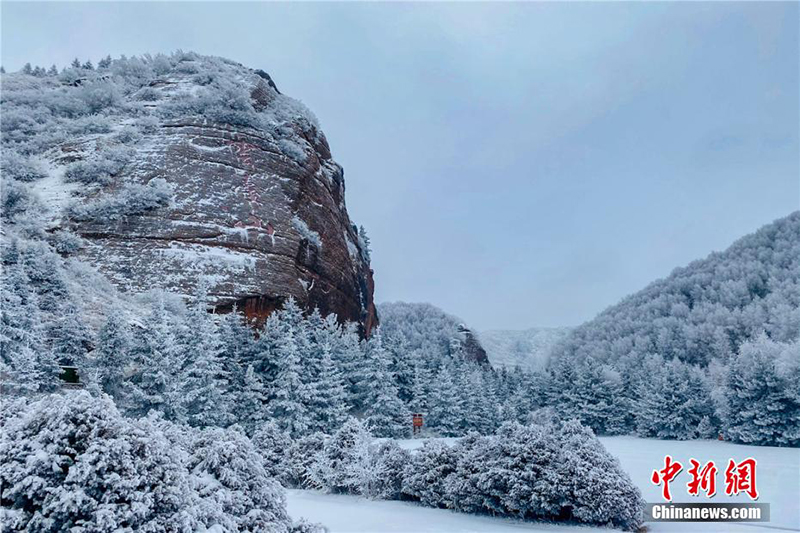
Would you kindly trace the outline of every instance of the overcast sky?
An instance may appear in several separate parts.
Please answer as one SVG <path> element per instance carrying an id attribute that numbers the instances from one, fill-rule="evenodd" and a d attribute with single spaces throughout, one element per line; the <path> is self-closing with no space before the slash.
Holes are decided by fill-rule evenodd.
<path id="1" fill-rule="evenodd" d="M 2 5 L 2 65 L 15 71 L 25 63 L 63 66 L 73 59 L 186 50 L 224 56 L 270 73 L 281 91 L 306 103 L 317 114 L 337 160 L 345 167 L 349 213 L 372 237 L 377 301 L 427 301 L 459 316 L 478 330 L 578 324 L 674 268 L 730 245 L 735 239 L 797 208 L 800 197 L 798 3 L 371 4 L 134 3 L 17 4 L 3 1 Z"/>

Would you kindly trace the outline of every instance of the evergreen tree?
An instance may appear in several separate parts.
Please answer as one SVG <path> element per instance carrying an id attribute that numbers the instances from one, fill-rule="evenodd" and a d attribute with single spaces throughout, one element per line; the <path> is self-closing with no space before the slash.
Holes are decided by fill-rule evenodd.
<path id="1" fill-rule="evenodd" d="M 410 417 L 404 403 L 400 400 L 393 376 L 389 369 L 390 363 L 390 353 L 384 348 L 380 331 L 376 330 L 367 343 L 367 364 L 365 369 L 364 394 L 365 413 L 368 426 L 374 435 L 380 437 L 398 437 L 407 436 L 409 428 Z"/>
<path id="2" fill-rule="evenodd" d="M 86 63 L 85 61 L 81 67 L 81 68 L 87 70 L 94 70 L 94 67 L 91 61 L 92 60 L 87 60 Z"/>
<path id="3" fill-rule="evenodd" d="M 305 434 L 312 425 L 311 417 L 308 407 L 311 402 L 310 392 L 307 385 L 303 381 L 301 375 L 301 354 L 295 336 L 295 328 L 291 322 L 281 323 L 282 329 L 281 343 L 277 348 L 275 355 L 276 377 L 271 386 L 270 412 L 280 427 L 294 437 Z"/>
<path id="4" fill-rule="evenodd" d="M 73 303 L 68 301 L 61 309 L 53 321 L 49 325 L 49 338 L 54 357 L 62 365 L 76 366 L 80 368 L 85 368 L 88 348 L 91 344 L 91 333 L 85 323 L 80 309 Z"/>
<path id="5" fill-rule="evenodd" d="M 187 315 L 183 343 L 185 365 L 180 378 L 181 403 L 179 411 L 179 420 L 183 420 L 194 426 L 225 426 L 230 422 L 231 413 L 228 394 L 229 378 L 222 361 L 223 347 L 217 326 L 207 308 L 208 283 L 203 279 L 198 286 L 194 302 Z"/>
<path id="6" fill-rule="evenodd" d="M 252 365 L 247 366 L 240 389 L 234 392 L 237 398 L 235 402 L 233 411 L 235 420 L 242 425 L 248 434 L 252 434 L 264 421 L 268 419 L 267 403 L 268 399 L 268 393 L 267 388 L 260 377 L 255 371 Z"/>
<path id="7" fill-rule="evenodd" d="M 47 74 L 49 76 L 56 76 L 58 75 L 58 71 L 57 67 L 54 64 L 48 69 Z"/>
<path id="8" fill-rule="evenodd" d="M 23 66 L 22 71 L 23 74 L 32 75 L 33 71 L 32 67 L 30 63 L 27 63 Z"/>
<path id="9" fill-rule="evenodd" d="M 743 344 L 729 365 L 723 392 L 726 405 L 724 424 L 726 436 L 738 443 L 780 446 L 800 446 L 800 343 L 776 343 L 763 334 L 753 341 Z"/>
<path id="10" fill-rule="evenodd" d="M 339 428 L 348 417 L 347 395 L 343 378 L 332 356 L 330 344 L 322 344 L 322 353 L 319 376 L 314 388 L 314 413 L 316 420 L 316 430 L 331 434 Z"/>
<path id="11" fill-rule="evenodd" d="M 124 382 L 126 377 L 126 370 L 129 363 L 132 346 L 132 339 L 128 323 L 120 309 L 112 306 L 106 321 L 98 333 L 96 346 L 92 354 L 93 360 L 90 366 L 91 375 L 89 381 L 98 387 L 117 401 L 122 399 Z"/>
<path id="12" fill-rule="evenodd" d="M 98 68 L 101 69 L 105 69 L 110 67 L 112 63 L 112 60 L 110 55 L 105 56 L 107 57 L 101 59 L 98 63 Z"/>
<path id="13" fill-rule="evenodd" d="M 429 404 L 429 426 L 443 436 L 460 436 L 465 431 L 461 424 L 464 418 L 464 408 L 459 392 L 456 387 L 452 370 L 450 366 L 446 364 L 439 372 L 434 383 Z"/>
<path id="14" fill-rule="evenodd" d="M 72 68 L 79 69 L 81 68 L 81 64 L 78 58 L 77 57 L 72 61 L 71 66 Z"/>
<path id="15" fill-rule="evenodd" d="M 144 322 L 144 329 L 134 350 L 131 365 L 132 369 L 125 383 L 125 399 L 123 403 L 127 410 L 138 416 L 145 415 L 151 411 L 161 411 L 168 419 L 176 420 L 181 409 L 182 393 L 178 379 L 183 369 L 186 354 L 176 335 L 177 325 L 166 310 L 163 295 L 159 295 Z"/>

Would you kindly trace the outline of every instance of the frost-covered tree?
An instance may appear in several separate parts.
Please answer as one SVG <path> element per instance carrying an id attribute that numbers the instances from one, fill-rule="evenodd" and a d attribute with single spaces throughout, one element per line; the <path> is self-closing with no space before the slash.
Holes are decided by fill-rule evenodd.
<path id="1" fill-rule="evenodd" d="M 202 526 L 194 514 L 199 498 L 191 486 L 181 453 L 148 420 L 132 421 L 123 418 L 109 397 L 93 397 L 83 391 L 62 395 L 50 395 L 28 405 L 20 415 L 6 422 L 3 427 L 4 438 L 0 447 L 0 483 L 4 487 L 0 498 L 3 514 L 4 531 L 88 531 L 107 533 L 124 530 L 149 531 L 190 531 Z"/>
<path id="2" fill-rule="evenodd" d="M 401 437 L 408 435 L 410 416 L 405 406 L 398 396 L 398 390 L 395 384 L 394 377 L 390 371 L 390 354 L 383 345 L 382 337 L 378 329 L 369 340 L 366 348 L 367 352 L 366 363 L 364 370 L 364 394 L 363 398 L 367 423 L 374 435 L 381 437 Z"/>
<path id="3" fill-rule="evenodd" d="M 188 465 L 199 491 L 204 497 L 201 519 L 210 528 L 216 527 L 226 531 L 252 532 L 273 531 L 287 531 L 291 526 L 291 520 L 286 512 L 285 497 L 279 483 L 268 474 L 261 455 L 242 431 L 234 427 L 229 429 L 207 428 L 193 434 Z"/>
<path id="4" fill-rule="evenodd" d="M 438 374 L 433 385 L 429 402 L 428 426 L 438 433 L 444 436 L 458 436 L 464 433 L 464 407 L 462 397 L 453 377 L 453 370 L 448 366 L 444 366 Z"/>
<path id="5" fill-rule="evenodd" d="M 368 484 L 372 476 L 369 451 L 372 436 L 366 426 L 358 419 L 350 418 L 325 442 L 321 450 L 316 454 L 308 472 L 308 477 L 312 486 L 336 493 L 361 493 L 363 487 Z"/>
<path id="6" fill-rule="evenodd" d="M 184 364 L 185 352 L 178 339 L 178 322 L 167 312 L 163 294 L 159 294 L 144 322 L 143 330 L 140 334 L 129 363 L 130 371 L 124 385 L 124 400 L 122 404 L 130 413 L 141 416 L 151 411 L 161 412 L 171 421 L 179 418 L 183 400 L 180 379 Z"/>
<path id="7" fill-rule="evenodd" d="M 180 375 L 180 396 L 181 400 L 178 412 L 178 420 L 185 421 L 194 426 L 224 426 L 231 422 L 231 410 L 230 399 L 227 393 L 229 385 L 228 381 L 229 377 L 223 365 L 223 347 L 218 328 L 211 314 L 207 310 L 207 298 L 208 285 L 205 279 L 198 286 L 194 301 L 187 314 L 184 335 L 181 343 L 184 351 L 184 366 Z"/>
<path id="8" fill-rule="evenodd" d="M 726 437 L 738 443 L 780 446 L 800 446 L 800 342 L 778 343 L 762 335 L 753 341 L 743 344 L 738 353 L 731 361 L 726 373 L 723 391 L 724 403 L 723 423 Z"/>
<path id="9" fill-rule="evenodd" d="M 316 430 L 331 434 L 341 426 L 348 417 L 347 395 L 343 378 L 335 361 L 332 356 L 330 344 L 326 343 L 321 346 L 322 353 L 318 378 L 313 387 L 313 402 Z"/>
<path id="10" fill-rule="evenodd" d="M 284 325 L 281 337 L 281 344 L 276 348 L 275 358 L 276 376 L 271 386 L 271 399 L 269 405 L 270 413 L 276 420 L 279 426 L 293 436 L 298 436 L 307 432 L 312 425 L 312 421 L 308 406 L 313 402 L 308 387 L 302 378 L 301 351 L 295 336 L 296 328 L 288 320 Z"/>
<path id="11" fill-rule="evenodd" d="M 105 322 L 98 332 L 95 349 L 92 353 L 92 358 L 90 365 L 88 380 L 116 400 L 122 400 L 127 368 L 130 362 L 130 358 L 133 342 L 129 324 L 122 311 L 116 307 L 112 307 Z"/>

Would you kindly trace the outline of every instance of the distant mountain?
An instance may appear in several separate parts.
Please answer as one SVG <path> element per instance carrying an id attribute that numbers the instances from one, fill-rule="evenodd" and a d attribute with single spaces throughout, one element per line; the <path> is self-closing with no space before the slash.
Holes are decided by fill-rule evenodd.
<path id="1" fill-rule="evenodd" d="M 635 365 L 649 354 L 658 354 L 666 360 L 674 358 L 703 366 L 714 360 L 728 361 L 744 342 L 755 339 L 763 332 L 776 342 L 793 342 L 800 334 L 800 210 L 765 226 L 754 233 L 741 238 L 724 251 L 713 253 L 684 267 L 675 269 L 668 277 L 656 281 L 599 314 L 596 318 L 574 329 L 554 353 L 555 358 L 564 357 L 576 362 L 595 358 L 605 363 Z"/>
<path id="2" fill-rule="evenodd" d="M 402 340 L 408 350 L 418 350 L 426 354 L 429 358 L 440 359 L 450 356 L 460 356 L 464 359 L 486 365 L 487 355 L 474 332 L 458 318 L 448 314 L 436 306 L 426 303 L 388 302 L 379 304 L 378 311 L 381 323 L 381 330 L 384 336 Z"/>
<path id="3" fill-rule="evenodd" d="M 567 327 L 558 328 L 532 328 L 524 330 L 492 330 L 480 332 L 478 337 L 488 356 L 490 364 L 496 369 L 505 368 L 511 369 L 517 367 L 530 370 L 542 369 L 546 367 L 550 357 L 551 352 L 556 344 L 566 338 L 572 329 Z"/>

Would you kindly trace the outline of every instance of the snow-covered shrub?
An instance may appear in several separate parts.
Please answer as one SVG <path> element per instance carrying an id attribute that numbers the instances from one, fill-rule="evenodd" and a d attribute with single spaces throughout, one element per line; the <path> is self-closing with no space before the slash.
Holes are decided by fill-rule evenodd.
<path id="1" fill-rule="evenodd" d="M 4 149 L 0 155 L 0 171 L 4 180 L 12 179 L 24 182 L 31 182 L 46 177 L 46 173 L 42 166 L 27 156 L 21 155 L 15 151 L 10 149 Z"/>
<path id="2" fill-rule="evenodd" d="M 296 141 L 290 138 L 282 138 L 278 140 L 278 145 L 283 153 L 299 163 L 305 162 L 308 157 L 303 147 Z"/>
<path id="3" fill-rule="evenodd" d="M 278 532 L 291 530 L 291 521 L 286 511 L 285 495 L 279 483 L 268 474 L 264 467 L 261 457 L 249 439 L 238 427 L 228 428 L 208 428 L 192 432 L 188 467 L 203 503 L 199 507 L 200 517 L 207 527 L 222 527 L 224 531 L 254 532 L 273 531 Z"/>
<path id="4" fill-rule="evenodd" d="M 641 525 L 643 501 L 638 490 L 613 456 L 608 453 L 590 430 L 575 420 L 561 425 L 536 425 L 526 426 L 516 423 L 505 423 L 492 438 L 472 433 L 451 447 L 439 441 L 428 442 L 413 456 L 404 473 L 403 492 L 426 505 L 449 508 L 463 512 L 499 514 L 524 518 L 562 521 L 568 520 L 635 530 Z"/>
<path id="5" fill-rule="evenodd" d="M 428 506 L 435 507 L 448 507 L 449 497 L 446 487 L 446 478 L 455 471 L 458 458 L 454 449 L 442 441 L 428 440 L 413 456 L 412 461 L 407 464 L 403 477 L 402 493 Z"/>
<path id="6" fill-rule="evenodd" d="M 35 212 L 41 207 L 36 197 L 32 195 L 27 187 L 21 183 L 11 179 L 4 179 L 0 191 L 0 207 L 2 207 L 2 217 L 6 220 L 10 221 L 19 215 Z"/>
<path id="7" fill-rule="evenodd" d="M 92 115 L 68 120 L 62 121 L 65 125 L 67 130 L 70 135 L 82 135 L 108 133 L 112 131 L 113 127 L 112 122 L 108 117 L 100 115 Z"/>
<path id="8" fill-rule="evenodd" d="M 316 455 L 309 469 L 308 474 L 309 481 L 312 486 L 336 493 L 362 493 L 363 489 L 369 485 L 371 470 L 369 449 L 372 437 L 362 422 L 354 418 L 350 418 L 335 434 L 326 440 L 322 448 Z"/>
<path id="9" fill-rule="evenodd" d="M 81 249 L 85 245 L 85 241 L 77 235 L 67 230 L 57 230 L 50 235 L 48 240 L 55 251 L 60 254 L 67 255 L 75 252 Z"/>
<path id="10" fill-rule="evenodd" d="M 607 525 L 631 531 L 637 531 L 642 526 L 644 501 L 640 492 L 614 456 L 606 450 L 590 429 L 575 421 L 562 423 L 558 431 L 559 453 L 557 464 L 558 480 L 558 489 L 562 494 L 562 512 L 567 511 L 572 518 L 585 523 Z"/>
<path id="11" fill-rule="evenodd" d="M 11 531 L 41 532 L 48 531 L 96 532 L 133 531 L 194 531 L 199 524 L 192 513 L 196 502 L 183 462 L 180 449 L 174 448 L 149 420 L 129 421 L 121 416 L 111 400 L 106 397 L 94 397 L 82 392 L 50 395 L 32 403 L 16 417 L 5 422 L 0 450 L 0 479 L 3 489 L 1 500 L 4 527 Z"/>
<path id="12" fill-rule="evenodd" d="M 278 427 L 272 420 L 264 423 L 256 430 L 251 439 L 256 449 L 263 459 L 264 467 L 269 475 L 285 484 L 292 485 L 291 467 L 290 462 L 292 452 L 293 442 L 289 435 Z"/>
<path id="13" fill-rule="evenodd" d="M 159 100 L 161 96 L 160 92 L 156 89 L 152 87 L 147 86 L 139 90 L 135 95 L 136 100 L 148 102 L 153 102 Z"/>
<path id="14" fill-rule="evenodd" d="M 322 248 L 322 240 L 319 233 L 310 229 L 306 222 L 296 215 L 292 219 L 292 224 L 301 236 L 303 238 L 320 249 Z"/>
<path id="15" fill-rule="evenodd" d="M 482 437 L 476 433 L 471 433 L 458 441 L 454 450 L 457 460 L 454 471 L 445 480 L 447 497 L 446 501 L 455 509 L 463 512 L 474 513 L 487 512 L 505 514 L 507 511 L 504 505 L 503 498 L 508 488 L 507 470 L 498 468 L 502 454 L 501 444 L 495 439 Z"/>
<path id="16" fill-rule="evenodd" d="M 92 183 L 109 184 L 112 178 L 120 173 L 131 158 L 132 153 L 129 149 L 122 147 L 115 147 L 113 148 L 108 148 L 95 155 L 92 159 L 77 161 L 69 165 L 65 170 L 64 177 L 67 182 L 78 182 L 88 184 Z"/>
<path id="17" fill-rule="evenodd" d="M 132 144 L 138 142 L 142 138 L 142 134 L 140 130 L 137 126 L 133 125 L 129 125 L 122 128 L 116 136 L 115 139 L 119 142 L 125 144 Z"/>
<path id="18" fill-rule="evenodd" d="M 173 195 L 173 187 L 161 178 L 154 178 L 147 185 L 135 184 L 127 184 L 117 193 L 83 204 L 73 205 L 70 210 L 70 216 L 75 220 L 86 221 L 93 220 L 97 221 L 116 220 L 129 216 L 141 214 L 151 210 L 169 205 Z"/>
<path id="19" fill-rule="evenodd" d="M 367 486 L 364 493 L 371 497 L 392 500 L 400 499 L 402 495 L 403 478 L 406 466 L 411 460 L 410 452 L 402 448 L 395 441 L 387 440 L 371 447 L 369 451 L 371 468 L 375 475 L 371 485 Z"/>
<path id="20" fill-rule="evenodd" d="M 148 134 L 153 133 L 157 131 L 159 126 L 159 121 L 154 117 L 149 115 L 137 119 L 136 124 L 140 131 Z"/>
<path id="21" fill-rule="evenodd" d="M 215 68 L 220 69 L 213 58 L 208 58 L 204 65 L 208 73 L 213 77 L 213 81 L 200 87 L 196 94 L 179 100 L 171 100 L 159 108 L 159 112 L 168 119 L 188 114 L 199 114 L 211 121 L 238 126 L 258 128 L 262 123 L 252 104 L 249 92 L 240 83 L 221 73 L 222 71 L 213 72 Z M 199 73 L 198 67 L 190 63 L 180 63 L 176 70 L 192 69 Z"/>
<path id="22" fill-rule="evenodd" d="M 311 478 L 317 458 L 317 454 L 322 450 L 328 437 L 319 431 L 311 434 L 300 437 L 293 441 L 289 450 L 286 470 L 281 480 L 286 486 L 295 487 L 310 487 L 315 485 Z"/>

